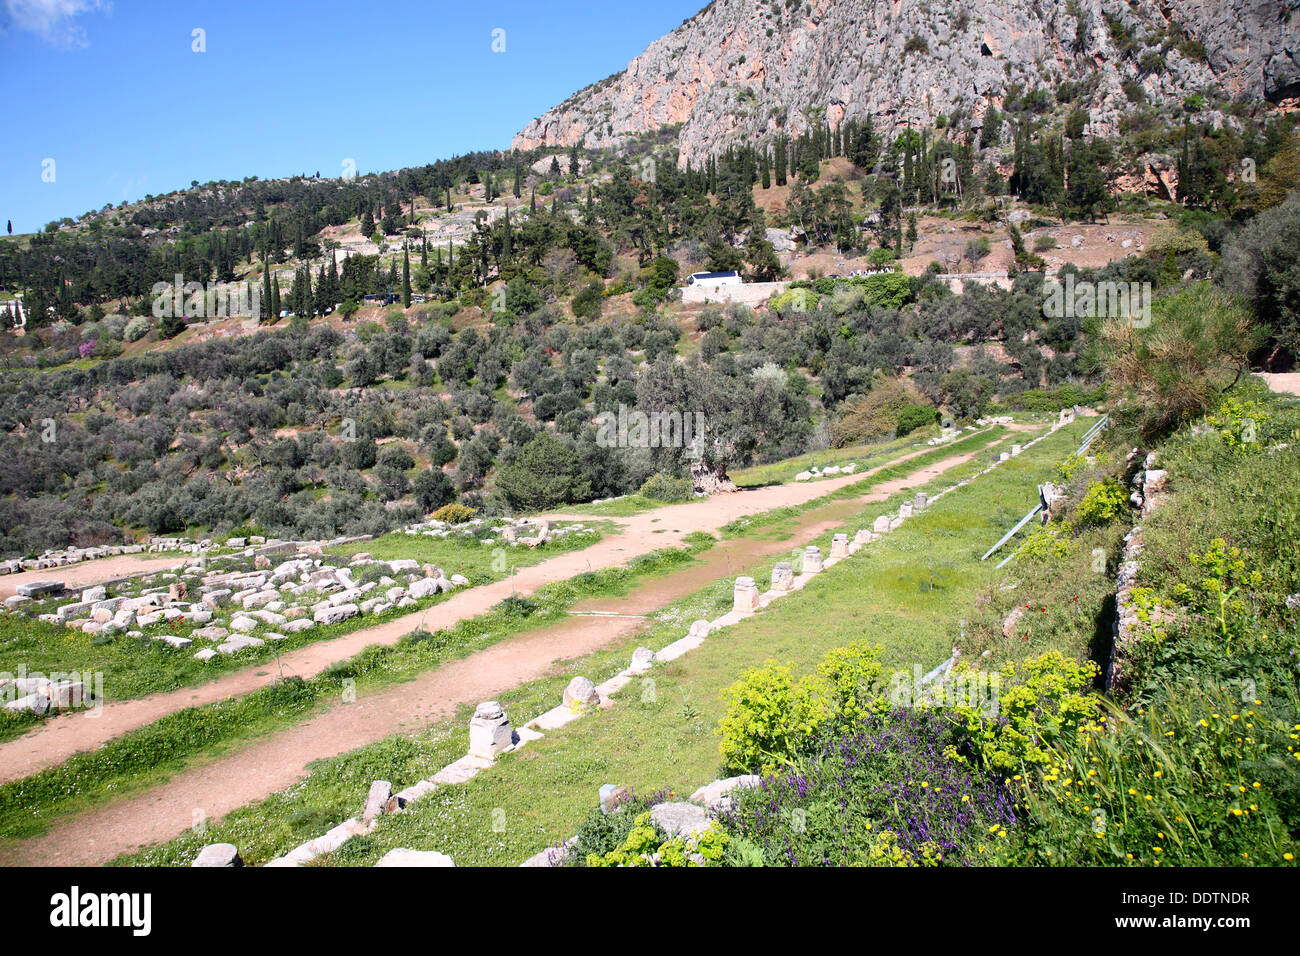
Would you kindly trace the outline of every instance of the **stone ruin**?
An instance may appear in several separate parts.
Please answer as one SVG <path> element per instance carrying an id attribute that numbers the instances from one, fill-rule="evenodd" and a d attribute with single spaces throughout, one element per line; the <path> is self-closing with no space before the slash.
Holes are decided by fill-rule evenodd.
<path id="1" fill-rule="evenodd" d="M 600 705 L 601 699 L 592 681 L 584 677 L 578 676 L 572 679 L 563 692 L 562 699 L 563 704 L 572 708 L 596 707 Z"/>
<path id="2" fill-rule="evenodd" d="M 736 578 L 733 591 L 733 610 L 737 613 L 746 615 L 751 614 L 758 608 L 759 596 L 759 591 L 753 578 L 746 576 Z"/>
<path id="3" fill-rule="evenodd" d="M 829 557 L 837 559 L 841 559 L 849 556 L 849 543 L 847 534 L 841 533 L 833 534 Z"/>
<path id="4" fill-rule="evenodd" d="M 487 701 L 479 704 L 470 723 L 469 756 L 492 760 L 500 753 L 509 749 L 514 745 L 513 730 L 509 718 L 499 703 L 495 701 Z"/>

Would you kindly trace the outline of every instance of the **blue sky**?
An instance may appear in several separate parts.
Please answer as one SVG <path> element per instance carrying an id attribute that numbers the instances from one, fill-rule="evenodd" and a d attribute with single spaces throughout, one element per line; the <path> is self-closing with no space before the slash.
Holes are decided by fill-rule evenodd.
<path id="1" fill-rule="evenodd" d="M 307 174 L 340 175 L 344 159 L 354 159 L 359 174 L 422 164 L 474 149 L 507 148 L 516 130 L 578 89 L 621 70 L 650 43 L 702 8 L 706 0 L 555 0 L 447 3 L 436 0 L 314 0 L 310 3 L 236 0 L 0 0 L 0 79 L 7 128 L 0 154 L 0 219 L 12 220 L 15 233 L 37 230 L 52 220 L 210 180 Z M 504 30 L 505 52 L 493 53 L 493 30 Z M 206 53 L 193 52 L 194 29 L 203 29 Z"/>

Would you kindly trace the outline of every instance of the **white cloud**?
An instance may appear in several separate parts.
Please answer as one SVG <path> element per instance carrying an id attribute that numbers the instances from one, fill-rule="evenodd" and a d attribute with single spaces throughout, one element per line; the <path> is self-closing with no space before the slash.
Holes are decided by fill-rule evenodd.
<path id="1" fill-rule="evenodd" d="M 85 47 L 88 43 L 84 28 L 74 20 L 85 13 L 110 10 L 110 4 L 105 0 L 0 0 L 3 6 L 4 24 L 5 29 L 13 28 L 38 34 L 45 40 L 53 45 L 67 47 Z"/>

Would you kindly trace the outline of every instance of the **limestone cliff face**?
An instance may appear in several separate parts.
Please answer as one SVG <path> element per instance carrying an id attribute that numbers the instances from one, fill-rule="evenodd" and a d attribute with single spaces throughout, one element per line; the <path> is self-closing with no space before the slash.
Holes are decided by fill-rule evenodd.
<path id="1" fill-rule="evenodd" d="M 824 117 L 833 127 L 844 117 L 872 116 L 885 130 L 961 114 L 976 126 L 990 105 L 999 107 L 1010 86 L 1053 89 L 1064 80 L 1097 82 L 1087 102 L 1096 131 L 1109 132 L 1131 106 L 1123 84 L 1139 82 L 1150 102 L 1175 105 L 1193 93 L 1222 89 L 1232 96 L 1276 101 L 1300 96 L 1300 0 L 784 0 L 716 0 L 676 30 L 654 42 L 621 73 L 582 90 L 517 133 L 513 145 L 521 149 L 558 145 L 617 146 L 628 137 L 680 123 L 681 161 L 698 160 L 732 143 L 761 141 L 780 131 L 797 134 Z"/>

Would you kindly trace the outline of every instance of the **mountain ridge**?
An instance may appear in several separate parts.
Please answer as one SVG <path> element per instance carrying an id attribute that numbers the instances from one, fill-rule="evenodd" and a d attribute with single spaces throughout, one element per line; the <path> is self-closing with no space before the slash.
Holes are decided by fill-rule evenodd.
<path id="1" fill-rule="evenodd" d="M 733 144 L 762 142 L 780 133 L 799 134 L 820 121 L 835 127 L 844 119 L 871 116 L 878 126 L 932 125 L 940 115 L 977 129 L 989 108 L 1001 108 L 1011 95 L 1036 89 L 1041 78 L 1081 83 L 1094 132 L 1113 135 L 1136 95 L 1160 108 L 1178 108 L 1192 95 L 1286 103 L 1300 97 L 1300 1 L 1232 0 L 1217 4 L 1197 0 L 1138 0 L 1134 6 L 1115 0 L 972 0 L 937 13 L 929 0 L 802 0 L 794 3 L 715 0 L 675 30 L 653 42 L 622 71 L 581 90 L 524 127 L 513 139 L 512 148 L 619 146 L 630 138 L 681 123 L 680 162 L 696 162 Z M 1215 108 L 1208 117 L 1215 125 L 1232 120 Z"/>

